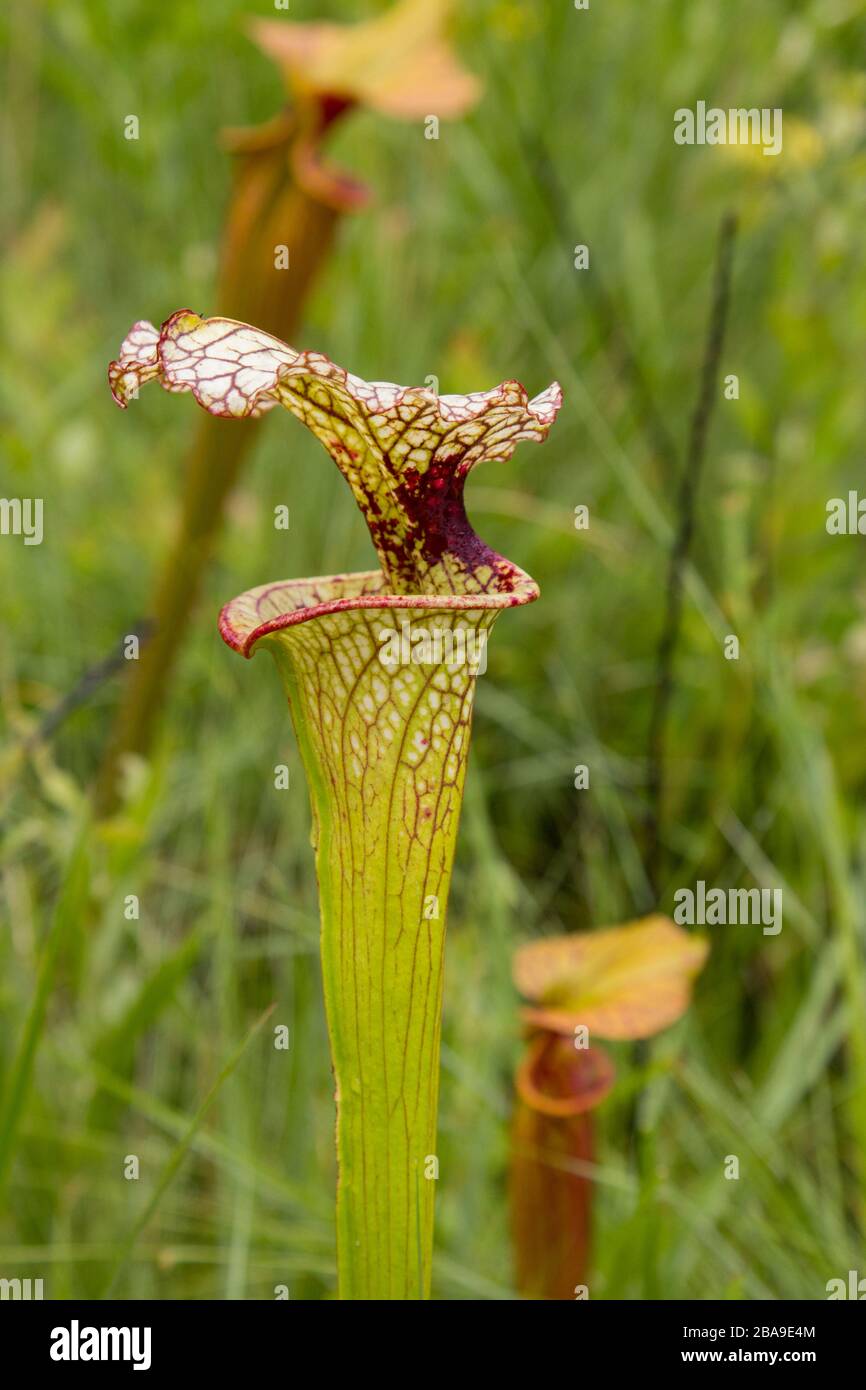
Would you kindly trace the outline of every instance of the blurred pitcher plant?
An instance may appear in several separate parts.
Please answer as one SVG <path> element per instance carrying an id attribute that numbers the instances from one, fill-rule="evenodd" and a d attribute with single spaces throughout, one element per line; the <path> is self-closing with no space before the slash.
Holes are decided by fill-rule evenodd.
<path id="1" fill-rule="evenodd" d="M 704 965 L 709 944 L 661 916 L 652 916 L 635 923 L 533 942 L 516 951 L 513 972 L 516 987 L 528 1002 L 521 1012 L 528 1029 L 525 1053 L 516 1073 L 510 1184 L 516 1287 L 526 1299 L 572 1300 L 583 1295 L 589 1267 L 593 1193 L 594 1129 L 592 1112 L 606 1097 L 615 1083 L 615 1067 L 607 1052 L 589 1040 L 632 1041 L 651 1037 L 679 1020 L 690 1004 L 692 981 Z"/>
<path id="2" fill-rule="evenodd" d="M 404 121 L 458 117 L 475 103 L 481 91 L 477 80 L 462 68 L 445 38 L 452 0 L 402 0 L 383 15 L 355 26 L 259 19 L 250 25 L 251 38 L 281 68 L 291 103 L 273 119 L 255 128 L 225 132 L 222 142 L 236 159 L 234 182 L 224 229 L 217 302 L 221 314 L 256 324 L 279 338 L 294 338 L 309 291 L 332 250 L 339 220 L 368 202 L 366 187 L 324 159 L 331 129 L 351 111 L 367 108 Z M 96 805 L 105 814 L 117 806 L 126 755 L 148 753 L 171 675 L 222 522 L 227 500 L 255 438 L 252 426 L 242 430 L 208 414 L 199 423 L 186 465 L 176 536 L 157 580 L 150 608 L 152 634 L 126 684 L 96 782 Z"/>
<path id="3" fill-rule="evenodd" d="M 456 396 L 358 379 L 314 351 L 297 352 L 258 328 L 179 310 L 158 330 L 143 321 L 134 326 L 110 369 L 111 390 L 122 407 L 151 378 L 171 392 L 189 391 L 212 416 L 254 419 L 281 403 L 317 436 L 345 478 L 366 520 L 381 568 L 368 572 L 272 582 L 250 590 L 223 608 L 219 629 L 228 646 L 247 658 L 262 648 L 273 654 L 287 696 L 310 791 L 320 900 L 322 974 L 337 1101 L 337 1240 L 340 1297 L 347 1299 L 414 1299 L 430 1297 L 445 917 L 467 759 L 474 691 L 489 632 L 500 611 L 538 598 L 536 582 L 476 536 L 466 516 L 462 491 L 471 468 L 485 460 L 508 461 L 520 440 L 544 441 L 561 405 L 556 384 L 531 400 L 515 380 L 472 395 Z"/>

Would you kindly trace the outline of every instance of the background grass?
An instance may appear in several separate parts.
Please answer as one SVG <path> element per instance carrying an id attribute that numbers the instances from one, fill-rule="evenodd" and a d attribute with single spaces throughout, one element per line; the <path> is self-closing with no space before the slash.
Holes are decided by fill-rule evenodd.
<path id="1" fill-rule="evenodd" d="M 825 504 L 863 479 L 866 153 L 866 24 L 857 0 L 658 0 L 574 11 L 568 0 L 476 0 L 460 17 L 460 50 L 487 90 L 476 113 L 427 142 L 422 129 L 361 114 L 340 134 L 339 155 L 377 190 L 371 210 L 350 220 L 310 306 L 303 340 L 364 376 L 474 391 L 517 375 L 533 393 L 559 377 L 566 405 L 548 444 L 475 476 L 467 502 L 481 533 L 540 580 L 543 601 L 501 621 L 482 682 L 450 916 L 441 1113 L 437 1296 L 513 1298 L 505 1203 L 510 1076 L 520 1043 L 509 957 L 524 938 L 627 920 L 652 906 L 642 848 L 647 811 L 647 737 L 677 492 L 704 345 L 718 222 L 730 210 L 740 219 L 723 372 L 739 375 L 739 400 L 719 399 L 700 489 L 671 714 L 659 905 L 693 883 L 784 888 L 784 931 L 718 927 L 691 1015 L 639 1057 L 618 1046 L 619 1087 L 600 1112 L 593 1298 L 824 1298 L 826 1280 L 865 1268 L 862 1241 L 866 1084 L 864 933 L 866 610 L 861 538 L 827 536 Z M 217 639 L 214 615 L 226 598 L 265 580 L 370 566 L 364 523 L 313 439 L 286 419 L 271 420 L 238 493 L 171 699 L 157 756 L 136 778 L 127 815 L 98 833 L 87 824 L 86 797 L 119 688 L 109 681 L 39 749 L 22 749 L 47 713 L 146 613 L 150 579 L 170 537 L 179 473 L 196 406 L 155 392 L 122 416 L 105 389 L 105 367 L 132 319 L 212 307 L 216 241 L 230 170 L 214 144 L 219 127 L 266 118 L 282 100 L 278 76 L 243 37 L 242 20 L 271 7 L 227 0 L 154 6 L 142 0 L 12 0 L 0 22 L 3 44 L 0 494 L 45 498 L 45 543 L 0 538 L 0 795 L 0 1276 L 44 1276 L 48 1297 L 98 1296 L 115 1276 L 122 1297 L 225 1298 L 332 1297 L 332 1095 L 317 962 L 317 910 L 305 784 L 278 684 L 266 661 L 242 664 Z M 673 145 L 673 110 L 697 102 L 784 108 L 785 150 L 778 160 Z M 294 0 L 292 18 L 359 18 L 379 5 Z M 275 1014 L 236 1056 L 253 1023 L 274 1000 Z M 276 762 L 290 765 L 291 790 L 273 790 Z M 277 502 L 292 510 L 288 535 L 271 524 Z M 573 790 L 575 764 L 590 765 L 590 790 Z M 575 244 L 590 246 L 590 271 L 573 269 Z M 290 1027 L 289 1051 L 272 1048 L 274 1024 Z M 141 140 L 123 140 L 125 115 L 139 115 Z M 723 659 L 725 634 L 739 636 L 740 661 Z M 590 530 L 572 528 L 578 503 L 590 505 Z M 724 1181 L 725 1156 L 739 1156 L 740 1181 Z M 125 1156 L 139 1156 L 140 1181 L 124 1180 Z"/>

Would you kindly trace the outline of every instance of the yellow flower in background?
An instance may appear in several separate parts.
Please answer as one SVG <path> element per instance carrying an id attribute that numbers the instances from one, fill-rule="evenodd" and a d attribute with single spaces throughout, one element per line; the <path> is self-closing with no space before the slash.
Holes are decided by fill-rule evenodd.
<path id="1" fill-rule="evenodd" d="M 537 32 L 539 25 L 539 6 L 528 4 L 526 0 L 501 0 L 492 13 L 490 22 L 495 31 L 505 39 L 513 41 L 520 41 Z"/>
<path id="2" fill-rule="evenodd" d="M 784 117 L 782 149 L 776 158 L 765 158 L 764 147 L 761 143 L 728 143 L 715 146 L 732 160 L 741 165 L 746 166 L 766 176 L 792 172 L 809 168 L 818 163 L 825 153 L 825 142 L 816 127 L 803 119 L 786 113 Z"/>

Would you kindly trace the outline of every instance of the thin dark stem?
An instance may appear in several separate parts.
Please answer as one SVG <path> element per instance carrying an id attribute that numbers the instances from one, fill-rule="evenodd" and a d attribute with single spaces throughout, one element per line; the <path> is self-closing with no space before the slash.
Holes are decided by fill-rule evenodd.
<path id="1" fill-rule="evenodd" d="M 72 688 L 46 714 L 34 732 L 25 742 L 29 748 L 49 740 L 65 720 L 78 708 L 88 702 L 94 693 L 113 676 L 126 668 L 127 662 L 122 652 L 115 652 L 86 670 Z M 128 634 L 137 636 L 142 648 L 152 634 L 153 623 L 146 619 L 135 623 Z"/>
<path id="2" fill-rule="evenodd" d="M 651 451 L 663 461 L 669 476 L 674 476 L 678 466 L 679 451 L 658 410 L 651 387 L 623 326 L 623 320 L 597 269 L 595 265 L 585 279 L 588 298 L 598 326 L 601 340 L 611 357 L 614 371 L 623 378 L 629 388 L 628 397 L 635 405 L 635 414 L 639 424 L 645 429 Z M 547 211 L 559 236 L 567 246 L 580 235 L 574 229 L 574 218 L 564 186 L 543 137 L 537 130 L 520 132 L 521 140 L 546 197 Z"/>
<path id="3" fill-rule="evenodd" d="M 737 224 L 735 216 L 729 213 L 723 217 L 719 232 L 712 303 L 702 365 L 699 393 L 691 421 L 688 446 L 677 497 L 677 524 L 669 559 L 664 618 L 656 655 L 657 676 L 650 719 L 648 743 L 648 799 L 649 811 L 646 842 L 645 867 L 654 907 L 658 905 L 659 886 L 662 880 L 661 865 L 668 719 L 674 684 L 674 665 L 681 625 L 684 575 L 689 558 L 695 526 L 696 507 L 709 427 L 716 401 L 718 372 L 727 321 L 733 252 Z"/>

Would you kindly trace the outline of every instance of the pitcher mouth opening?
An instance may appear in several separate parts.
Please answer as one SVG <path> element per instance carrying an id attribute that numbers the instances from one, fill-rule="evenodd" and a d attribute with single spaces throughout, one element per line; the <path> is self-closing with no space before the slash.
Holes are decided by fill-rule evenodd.
<path id="1" fill-rule="evenodd" d="M 220 635 L 229 647 L 247 658 L 251 657 L 259 640 L 267 635 L 328 615 L 361 609 L 463 612 L 502 610 L 534 602 L 539 596 L 539 586 L 529 575 L 509 564 L 510 588 L 469 593 L 395 593 L 388 588 L 387 578 L 381 570 L 273 582 L 252 589 L 227 603 L 220 612 L 218 624 Z"/>
<path id="2" fill-rule="evenodd" d="M 553 1118 L 566 1119 L 576 1117 L 596 1107 L 609 1092 L 615 1079 L 615 1067 L 608 1054 L 598 1047 L 582 1050 L 575 1049 L 572 1041 L 553 1034 L 542 1033 L 533 1038 L 516 1075 L 516 1088 L 523 1102 L 535 1111 Z"/>

